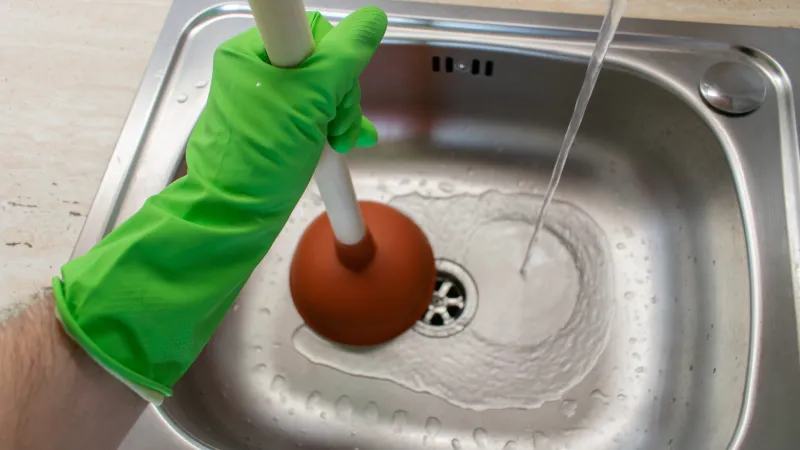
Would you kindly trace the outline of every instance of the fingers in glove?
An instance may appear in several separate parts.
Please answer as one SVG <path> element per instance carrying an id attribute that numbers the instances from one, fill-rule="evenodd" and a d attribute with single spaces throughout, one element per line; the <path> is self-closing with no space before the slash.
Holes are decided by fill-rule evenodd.
<path id="1" fill-rule="evenodd" d="M 373 146 L 377 143 L 378 139 L 378 132 L 376 128 L 372 122 L 368 119 L 366 117 L 362 116 L 360 129 L 361 128 L 359 136 L 355 146 L 360 147 L 369 147 Z"/>
<path id="2" fill-rule="evenodd" d="M 357 82 L 354 87 L 347 93 L 341 103 L 338 105 L 335 118 L 329 123 L 328 132 L 328 136 L 338 136 L 343 134 L 351 127 L 353 123 L 360 119 L 361 113 L 360 103 L 361 101 L 361 89 Z"/>
<path id="3" fill-rule="evenodd" d="M 339 153 L 347 153 L 354 147 L 369 147 L 375 145 L 378 140 L 378 134 L 374 125 L 365 117 L 361 116 L 359 121 L 355 122 L 346 132 L 338 136 L 332 136 L 328 138 L 329 143 L 333 149 Z"/>
<path id="4" fill-rule="evenodd" d="M 381 10 L 375 7 L 364 7 L 350 14 L 335 27 L 319 42 L 313 55 L 306 61 L 310 63 L 322 62 L 321 66 L 331 66 L 326 73 L 331 73 L 332 88 L 339 93 L 341 99 L 350 90 L 361 73 L 368 64 L 379 45 L 385 33 L 388 23 L 387 15 Z"/>

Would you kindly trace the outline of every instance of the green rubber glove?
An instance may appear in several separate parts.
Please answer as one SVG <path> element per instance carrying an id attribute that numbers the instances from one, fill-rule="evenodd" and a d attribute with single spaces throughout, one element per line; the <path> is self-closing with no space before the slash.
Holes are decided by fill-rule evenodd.
<path id="1" fill-rule="evenodd" d="M 388 23 L 383 11 L 371 6 L 354 12 L 334 28 L 318 13 L 308 14 L 317 50 L 294 70 L 271 67 L 256 28 L 224 42 L 215 53 L 209 99 L 187 145 L 188 174 L 146 201 L 143 207 L 83 256 L 65 264 L 53 282 L 58 314 L 68 334 L 106 369 L 151 401 L 160 401 L 199 355 L 258 263 L 262 260 L 310 181 L 326 138 L 337 151 L 347 151 L 355 145 L 372 145 L 378 140 L 376 130 L 361 114 L 358 78 L 380 43 Z"/>

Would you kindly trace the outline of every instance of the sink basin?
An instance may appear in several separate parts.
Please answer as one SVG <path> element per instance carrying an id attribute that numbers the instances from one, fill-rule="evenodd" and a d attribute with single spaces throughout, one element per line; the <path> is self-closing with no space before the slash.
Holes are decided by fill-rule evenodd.
<path id="1" fill-rule="evenodd" d="M 793 448 L 800 439 L 796 272 L 798 265 L 798 129 L 791 81 L 800 80 L 800 62 L 792 52 L 800 45 L 797 31 L 625 20 L 599 81 L 537 248 L 532 273 L 523 279 L 517 272 L 595 40 L 599 18 L 403 3 L 379 3 L 391 15 L 387 38 L 362 78 L 364 109 L 382 134 L 378 146 L 348 154 L 358 197 L 389 203 L 407 214 L 426 231 L 438 259 L 439 279 L 431 308 L 414 328 L 390 343 L 365 350 L 327 343 L 304 326 L 291 301 L 287 277 L 293 249 L 306 225 L 323 210 L 317 190 L 311 185 L 286 226 L 195 365 L 160 407 L 150 406 L 122 445 L 122 449 L 411 449 L 764 449 Z M 206 100 L 213 48 L 254 24 L 245 4 L 176 0 L 76 248 L 80 255 L 183 171 L 183 146 Z M 709 66 L 728 61 L 753 70 L 767 90 L 754 112 L 736 116 L 722 114 L 704 102 L 697 88 Z M 320 0 L 307 3 L 335 21 L 361 2 Z"/>

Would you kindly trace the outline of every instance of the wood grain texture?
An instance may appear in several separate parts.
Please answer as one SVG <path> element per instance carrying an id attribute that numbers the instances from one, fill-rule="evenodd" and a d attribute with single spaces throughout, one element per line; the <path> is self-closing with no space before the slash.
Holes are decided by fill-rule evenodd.
<path id="1" fill-rule="evenodd" d="M 167 0 L 0 0 L 0 287 L 0 306 L 24 302 L 54 275 L 69 256 L 118 136 L 170 4 Z M 776 26 L 800 26 L 800 6 L 793 0 L 630 0 L 628 17 L 636 17 Z M 597 14 L 606 8 L 606 0 L 436 0 L 444 3 Z"/>

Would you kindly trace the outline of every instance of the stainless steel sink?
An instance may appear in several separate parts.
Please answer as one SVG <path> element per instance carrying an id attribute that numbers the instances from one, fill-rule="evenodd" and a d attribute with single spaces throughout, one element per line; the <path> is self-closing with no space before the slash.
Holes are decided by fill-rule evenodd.
<path id="1" fill-rule="evenodd" d="M 800 443 L 800 372 L 797 325 L 798 211 L 798 126 L 791 83 L 800 80 L 798 31 L 627 20 L 612 49 L 556 197 L 532 276 L 523 281 L 517 272 L 599 25 L 599 18 L 418 4 L 381 2 L 392 22 L 384 43 L 362 79 L 364 108 L 382 133 L 380 145 L 348 155 L 359 197 L 391 203 L 417 221 L 432 239 L 442 275 L 432 309 L 414 329 L 383 347 L 358 350 L 329 344 L 305 328 L 290 299 L 286 269 L 303 227 L 323 209 L 313 185 L 201 357 L 162 407 L 150 407 L 122 445 L 123 449 L 375 448 L 502 449 L 789 449 Z M 245 4 L 176 0 L 75 251 L 80 254 L 182 172 L 184 144 L 205 102 L 214 47 L 253 24 Z M 709 67 L 723 61 L 753 69 L 766 86 L 766 97 L 755 112 L 740 116 L 722 115 L 701 100 L 697 87 Z M 335 21 L 362 2 L 314 0 L 308 3 Z"/>

